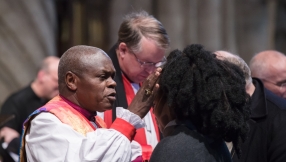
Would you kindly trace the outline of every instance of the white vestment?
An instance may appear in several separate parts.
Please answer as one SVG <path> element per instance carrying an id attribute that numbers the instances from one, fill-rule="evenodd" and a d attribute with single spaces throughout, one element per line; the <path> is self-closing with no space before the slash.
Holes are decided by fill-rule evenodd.
<path id="1" fill-rule="evenodd" d="M 31 121 L 31 126 L 25 137 L 26 141 L 25 148 L 26 149 L 27 161 L 32 162 L 102 162 L 127 162 L 131 161 L 132 154 L 131 147 L 132 147 L 129 139 L 118 131 L 114 129 L 97 128 L 95 131 L 87 133 L 85 136 L 75 131 L 68 125 L 61 122 L 55 115 L 46 112 L 42 112 Z M 123 108 L 117 108 L 117 117 L 122 119 L 130 123 L 137 129 L 143 127 L 144 123 L 140 117 Z"/>

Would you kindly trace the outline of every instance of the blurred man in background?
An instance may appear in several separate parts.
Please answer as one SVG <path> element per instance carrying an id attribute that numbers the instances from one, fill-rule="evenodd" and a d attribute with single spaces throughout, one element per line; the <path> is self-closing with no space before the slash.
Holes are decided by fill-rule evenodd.
<path id="1" fill-rule="evenodd" d="M 118 32 L 118 39 L 117 43 L 108 53 L 112 60 L 116 70 L 115 80 L 117 84 L 116 91 L 116 101 L 113 107 L 113 110 L 105 112 L 103 117 L 108 126 L 110 126 L 112 122 L 116 117 L 116 107 L 128 107 L 139 88 L 141 83 L 158 67 L 162 66 L 166 62 L 165 54 L 170 45 L 170 41 L 166 31 L 162 24 L 155 18 L 144 11 L 131 13 L 125 16 Z M 134 148 L 132 160 L 133 160 L 142 155 L 143 160 L 147 160 L 150 158 L 152 151 L 160 139 L 158 127 L 155 120 L 155 116 L 149 112 L 143 119 L 146 125 L 145 128 L 139 129 L 134 139 L 136 144 L 131 146 Z M 142 147 L 138 146 L 138 142 Z"/>
<path id="2" fill-rule="evenodd" d="M 286 99 L 286 56 L 282 53 L 277 51 L 271 50 L 266 50 L 268 51 L 263 51 L 259 53 L 252 58 L 250 62 L 250 67 L 252 75 L 252 77 L 259 78 L 263 83 L 265 87 L 266 88 L 271 91 L 277 95 Z"/>
<path id="3" fill-rule="evenodd" d="M 54 56 L 47 56 L 43 61 L 35 79 L 31 84 L 8 97 L 2 106 L 1 111 L 1 115 L 14 115 L 13 119 L 4 124 L 0 131 L 0 138 L 5 142 L 1 145 L 5 148 L 8 147 L 7 150 L 16 154 L 18 154 L 19 148 L 19 137 L 22 132 L 23 127 L 23 123 L 25 120 L 33 111 L 42 106 L 49 100 L 58 94 L 58 70 L 59 58 Z"/>

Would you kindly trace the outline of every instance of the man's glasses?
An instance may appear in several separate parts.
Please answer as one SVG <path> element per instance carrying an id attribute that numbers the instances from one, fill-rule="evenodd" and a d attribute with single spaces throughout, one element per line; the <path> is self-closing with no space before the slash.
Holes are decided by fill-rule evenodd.
<path id="1" fill-rule="evenodd" d="M 137 61 L 141 66 L 142 67 L 147 68 L 156 67 L 157 68 L 163 66 L 166 62 L 166 57 L 164 56 L 163 60 L 159 62 L 155 63 L 151 62 L 146 62 L 142 61 L 139 59 L 138 58 L 135 53 L 134 53 L 130 51 L 135 57 Z"/>
<path id="2" fill-rule="evenodd" d="M 274 83 L 270 81 L 263 79 L 265 81 L 274 85 L 275 85 L 281 89 L 282 89 L 286 88 L 286 82 L 278 83 Z"/>

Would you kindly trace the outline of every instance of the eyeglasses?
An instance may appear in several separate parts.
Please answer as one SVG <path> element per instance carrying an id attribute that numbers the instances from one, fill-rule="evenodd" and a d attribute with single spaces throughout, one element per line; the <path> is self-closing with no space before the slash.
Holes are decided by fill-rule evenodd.
<path id="1" fill-rule="evenodd" d="M 265 81 L 274 85 L 275 85 L 281 89 L 286 88 L 286 82 L 278 83 L 274 83 L 270 81 L 263 79 Z"/>
<path id="2" fill-rule="evenodd" d="M 136 55 L 136 54 L 131 51 L 130 51 L 135 57 L 137 61 L 141 66 L 142 67 L 148 68 L 152 67 L 156 67 L 157 68 L 163 66 L 166 62 L 166 57 L 164 56 L 163 60 L 159 62 L 155 63 L 151 62 L 145 62 L 140 60 Z"/>

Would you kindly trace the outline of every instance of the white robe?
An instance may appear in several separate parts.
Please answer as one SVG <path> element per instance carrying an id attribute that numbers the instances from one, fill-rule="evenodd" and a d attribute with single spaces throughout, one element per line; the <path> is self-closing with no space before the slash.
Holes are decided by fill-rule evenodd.
<path id="1" fill-rule="evenodd" d="M 88 133 L 84 136 L 74 130 L 69 125 L 62 123 L 54 114 L 42 112 L 31 121 L 31 126 L 25 137 L 26 141 L 25 150 L 26 148 L 27 161 L 32 162 L 100 162 L 98 161 L 107 162 L 127 162 L 131 161 L 132 153 L 131 148 L 131 144 L 127 137 L 114 129 L 110 129 L 98 128 L 94 131 Z M 137 129 L 144 126 L 144 122 L 140 118 L 140 117 L 123 108 L 117 108 L 117 117 L 121 118 L 133 125 Z"/>

